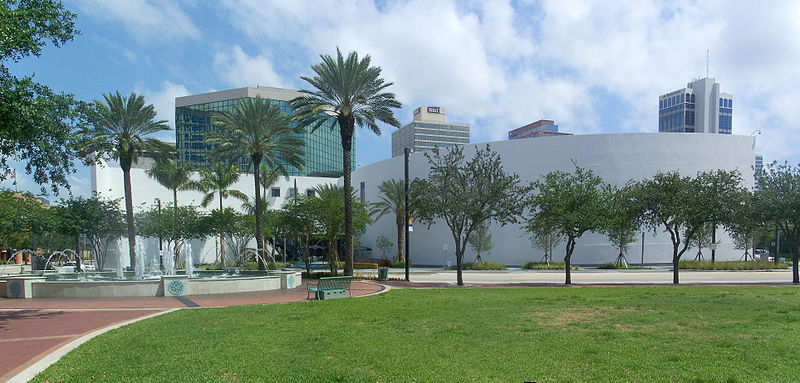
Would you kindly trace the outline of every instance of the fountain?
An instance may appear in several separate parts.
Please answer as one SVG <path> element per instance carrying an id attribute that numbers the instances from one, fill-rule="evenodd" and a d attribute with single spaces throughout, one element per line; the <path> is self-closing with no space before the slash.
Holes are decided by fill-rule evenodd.
<path id="1" fill-rule="evenodd" d="M 174 253 L 172 249 L 172 244 L 167 242 L 167 246 L 164 250 L 164 275 L 169 275 L 167 276 L 175 275 L 175 264 Z"/>
<path id="2" fill-rule="evenodd" d="M 247 271 L 235 270 L 235 272 L 212 270 L 195 270 L 193 249 L 189 242 L 182 244 L 186 262 L 185 274 L 176 274 L 173 250 L 174 244 L 166 244 L 163 258 L 165 269 L 161 274 L 158 255 L 148 258 L 145 249 L 145 240 L 137 241 L 136 274 L 125 273 L 124 267 L 127 263 L 127 240 L 121 239 L 117 244 L 119 253 L 118 264 L 115 271 L 101 271 L 90 273 L 66 273 L 43 275 L 19 274 L 0 277 L 0 297 L 17 298 L 75 298 L 108 297 L 143 297 L 251 292 L 294 288 L 302 283 L 301 271 L 282 271 L 271 275 L 262 271 Z M 50 256 L 48 265 L 66 257 L 70 252 L 65 250 Z M 30 249 L 22 252 L 34 253 Z"/>
<path id="3" fill-rule="evenodd" d="M 193 261 L 192 248 L 191 244 L 187 240 L 183 247 L 183 252 L 185 252 L 185 271 L 188 278 L 194 278 L 194 268 Z"/>
<path id="4" fill-rule="evenodd" d="M 119 254 L 117 266 L 116 270 L 118 279 L 124 279 L 124 264 L 126 259 L 127 239 L 123 240 L 121 239 L 117 242 Z"/>
<path id="5" fill-rule="evenodd" d="M 136 242 L 135 260 L 136 262 L 135 269 L 135 273 L 136 279 L 145 279 L 145 273 L 144 250 L 143 241 L 140 240 Z"/>

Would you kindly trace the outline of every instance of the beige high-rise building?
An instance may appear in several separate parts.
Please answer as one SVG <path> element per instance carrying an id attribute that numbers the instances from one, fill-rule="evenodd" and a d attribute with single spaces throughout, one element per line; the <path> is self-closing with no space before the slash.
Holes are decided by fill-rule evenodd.
<path id="1" fill-rule="evenodd" d="M 413 121 L 402 128 L 392 133 L 392 157 L 402 155 L 405 147 L 411 148 L 415 153 L 431 149 L 435 147 L 450 147 L 469 144 L 470 140 L 470 128 L 468 124 L 456 124 L 446 122 L 446 109 L 436 106 L 418 107 L 414 112 Z"/>

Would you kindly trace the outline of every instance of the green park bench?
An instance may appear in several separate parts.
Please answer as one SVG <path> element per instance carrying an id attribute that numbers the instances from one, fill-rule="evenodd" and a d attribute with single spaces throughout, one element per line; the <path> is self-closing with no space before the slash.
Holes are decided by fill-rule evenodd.
<path id="1" fill-rule="evenodd" d="M 336 277 L 325 277 L 319 278 L 318 283 L 313 286 L 310 281 L 307 286 L 307 299 L 310 298 L 310 293 L 315 292 L 315 299 L 319 300 L 328 299 L 341 298 L 346 297 L 346 290 L 352 298 L 351 286 L 352 276 L 338 276 Z"/>

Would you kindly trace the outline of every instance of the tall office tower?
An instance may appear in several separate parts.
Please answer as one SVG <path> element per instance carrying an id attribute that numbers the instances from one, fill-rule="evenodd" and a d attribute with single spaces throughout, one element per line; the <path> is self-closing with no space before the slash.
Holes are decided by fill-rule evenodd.
<path id="1" fill-rule="evenodd" d="M 687 87 L 659 96 L 659 132 L 698 133 L 709 133 L 732 134 L 732 107 L 733 95 L 719 92 L 719 84 L 710 78 L 704 78 L 688 83 Z"/>
<path id="2" fill-rule="evenodd" d="M 754 190 L 760 192 L 761 188 L 759 184 L 759 176 L 760 174 L 763 170 L 763 155 L 759 154 L 756 154 L 755 157 L 754 170 L 755 174 L 754 181 Z"/>
<path id="3" fill-rule="evenodd" d="M 558 132 L 558 126 L 551 120 L 540 120 L 508 132 L 508 139 L 510 140 L 526 138 L 530 138 L 550 136 L 572 135 L 572 133 Z"/>
<path id="4" fill-rule="evenodd" d="M 400 129 L 392 133 L 392 158 L 403 154 L 404 148 L 408 147 L 417 152 L 425 151 L 434 147 L 450 147 L 469 144 L 470 140 L 470 127 L 466 124 L 447 123 L 445 108 L 430 106 L 426 107 L 420 107 L 414 110 L 413 121 Z"/>
<path id="5" fill-rule="evenodd" d="M 198 167 L 210 166 L 210 160 L 207 155 L 212 146 L 203 140 L 206 133 L 216 130 L 211 118 L 214 112 L 231 111 L 235 103 L 242 99 L 260 97 L 270 99 L 272 103 L 279 106 L 282 112 L 289 116 L 293 115 L 293 110 L 289 104 L 290 100 L 302 94 L 295 90 L 259 86 L 255 88 L 248 87 L 180 97 L 176 97 L 176 142 L 179 161 L 187 162 Z M 298 136 L 305 141 L 305 165 L 303 169 L 298 169 L 288 164 L 283 163 L 291 176 L 338 177 L 342 175 L 342 149 L 339 128 L 332 116 L 329 122 L 312 133 L 307 131 Z M 236 163 L 241 172 L 250 172 L 252 168 L 246 159 Z M 355 158 L 355 138 L 354 136 L 351 157 Z M 355 169 L 356 160 L 352 160 L 352 170 Z M 291 122 L 292 127 L 297 123 Z"/>

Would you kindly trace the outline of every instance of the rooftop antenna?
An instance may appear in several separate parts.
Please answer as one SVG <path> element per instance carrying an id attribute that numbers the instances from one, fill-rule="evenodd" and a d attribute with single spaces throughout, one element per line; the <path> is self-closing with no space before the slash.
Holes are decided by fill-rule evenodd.
<path id="1" fill-rule="evenodd" d="M 709 49 L 707 49 L 706 66 L 706 76 L 708 79 L 709 75 L 709 58 L 710 54 Z"/>

